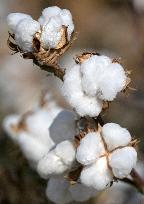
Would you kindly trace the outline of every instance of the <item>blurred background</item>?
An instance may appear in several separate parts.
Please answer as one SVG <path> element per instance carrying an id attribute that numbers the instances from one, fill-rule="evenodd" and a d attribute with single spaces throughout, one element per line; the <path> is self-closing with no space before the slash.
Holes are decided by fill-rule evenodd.
<path id="1" fill-rule="evenodd" d="M 138 170 L 144 177 L 144 163 L 143 159 L 144 149 L 144 62 L 144 0 L 53 0 L 0 0 L 0 119 L 1 125 L 5 116 L 11 113 L 23 113 L 32 108 L 43 90 L 47 90 L 52 94 L 54 99 L 63 107 L 68 107 L 61 95 L 60 90 L 61 82 L 54 77 L 48 76 L 46 72 L 42 71 L 37 67 L 33 65 L 31 60 L 24 60 L 19 54 L 11 55 L 10 51 L 7 46 L 8 30 L 6 23 L 6 16 L 12 12 L 23 12 L 32 15 L 35 20 L 41 15 L 42 9 L 49 6 L 57 6 L 68 9 L 72 12 L 75 23 L 76 29 L 79 33 L 78 38 L 70 50 L 65 55 L 61 61 L 61 65 L 64 67 L 70 66 L 73 62 L 74 55 L 87 51 L 96 51 L 119 59 L 126 69 L 132 71 L 131 77 L 132 79 L 131 87 L 135 88 L 135 91 L 129 91 L 126 95 L 122 94 L 110 105 L 110 109 L 103 114 L 104 121 L 115 122 L 129 129 L 134 137 L 141 141 L 138 145 L 139 151 L 139 157 Z M 0 204 L 14 204 L 35 203 L 35 204 L 50 203 L 45 196 L 45 192 L 46 182 L 41 179 L 29 166 L 21 154 L 17 146 L 13 144 L 3 131 L 2 126 L 0 126 Z M 139 194 L 136 190 L 129 186 L 119 184 L 102 193 L 94 199 L 86 203 L 104 204 L 143 204 L 144 200 L 143 196 Z"/>

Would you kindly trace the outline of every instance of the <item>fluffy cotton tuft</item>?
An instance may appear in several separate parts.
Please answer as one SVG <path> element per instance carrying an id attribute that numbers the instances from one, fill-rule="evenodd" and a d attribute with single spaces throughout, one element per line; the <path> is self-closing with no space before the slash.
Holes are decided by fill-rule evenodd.
<path id="1" fill-rule="evenodd" d="M 112 181 L 112 176 L 110 171 L 107 165 L 107 162 L 106 157 L 102 157 L 97 160 L 97 162 L 92 165 L 85 167 L 84 168 L 81 173 L 80 177 L 81 183 L 89 187 L 93 187 L 94 188 L 98 191 L 99 191 L 103 190 L 109 186 L 111 181 Z"/>
<path id="2" fill-rule="evenodd" d="M 32 19 L 24 19 L 20 21 L 16 27 L 15 38 L 15 40 L 17 44 L 22 50 L 22 51 L 27 52 L 32 52 L 33 50 L 32 44 L 34 35 L 36 35 L 34 34 L 40 30 L 40 24 L 36 21 Z"/>
<path id="3" fill-rule="evenodd" d="M 100 133 L 93 132 L 92 133 L 88 133 L 81 141 L 79 147 L 77 149 L 76 157 L 78 161 L 79 162 L 84 165 L 88 165 L 91 164 L 97 160 L 100 156 L 104 155 L 105 151 L 105 149 L 103 143 L 99 134 Z"/>
<path id="4" fill-rule="evenodd" d="M 102 134 L 105 141 L 107 145 L 109 151 L 110 151 L 118 147 L 125 146 L 129 144 L 131 140 L 132 139 L 130 134 L 128 130 L 126 128 L 122 128 L 120 125 L 113 123 L 108 123 L 104 125 L 102 129 Z"/>
<path id="5" fill-rule="evenodd" d="M 31 19 L 32 21 L 32 17 L 29 15 L 22 13 L 10 13 L 7 17 L 7 23 L 10 30 L 10 33 L 11 31 L 14 35 L 16 31 L 16 27 L 21 20 L 26 19 Z"/>
<path id="6" fill-rule="evenodd" d="M 88 115 L 92 117 L 96 116 L 101 112 L 102 108 L 102 102 L 96 98 L 95 97 L 91 97 L 85 94 L 82 89 L 81 80 L 80 65 L 74 65 L 73 67 L 67 70 L 66 69 L 66 73 L 64 77 L 64 83 L 62 89 L 63 94 L 72 107 L 74 107 L 78 114 L 82 116 Z"/>
<path id="7" fill-rule="evenodd" d="M 112 169 L 114 176 L 121 179 L 127 177 L 135 166 L 136 164 L 137 158 L 137 154 L 136 150 L 132 147 L 123 147 L 125 148 L 115 150 L 110 156 L 109 159 L 109 163 L 112 168 Z"/>

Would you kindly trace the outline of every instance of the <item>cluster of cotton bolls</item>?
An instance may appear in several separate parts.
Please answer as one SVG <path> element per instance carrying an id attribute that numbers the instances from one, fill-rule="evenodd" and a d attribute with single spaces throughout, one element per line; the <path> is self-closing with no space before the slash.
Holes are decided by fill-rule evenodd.
<path id="1" fill-rule="evenodd" d="M 62 90 L 65 97 L 70 104 L 76 111 L 80 116 L 87 116 L 94 117 L 99 115 L 102 110 L 103 106 L 103 101 L 113 101 L 115 98 L 118 92 L 122 91 L 126 87 L 128 78 L 126 73 L 123 67 L 119 63 L 114 61 L 106 56 L 101 56 L 94 54 L 90 54 L 86 53 L 79 57 L 79 61 L 75 63 L 72 67 L 67 70 L 64 78 L 64 82 Z"/>
<path id="2" fill-rule="evenodd" d="M 71 38 L 71 36 L 74 30 L 74 26 L 72 18 L 72 16 L 69 10 L 65 9 L 61 9 L 56 6 L 52 6 L 54 7 L 50 7 L 43 9 L 42 14 L 38 20 L 38 21 L 34 20 L 31 16 L 23 13 L 12 13 L 8 15 L 7 19 L 7 23 L 9 27 L 10 32 L 14 35 L 14 38 L 19 48 L 24 52 L 33 52 L 33 39 L 36 33 L 39 33 L 40 37 L 40 41 L 43 46 L 44 49 L 51 49 L 49 48 L 59 49 L 65 45 Z"/>

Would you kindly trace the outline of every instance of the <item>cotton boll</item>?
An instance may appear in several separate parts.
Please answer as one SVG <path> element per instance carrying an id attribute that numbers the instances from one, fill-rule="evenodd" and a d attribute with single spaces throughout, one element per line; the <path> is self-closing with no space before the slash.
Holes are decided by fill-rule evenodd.
<path id="1" fill-rule="evenodd" d="M 49 149 L 48 150 L 47 145 L 42 144 L 41 142 L 37 140 L 32 137 L 31 136 L 31 135 L 25 132 L 21 132 L 19 135 L 18 139 L 18 143 L 20 146 L 20 148 L 27 159 L 35 163 L 36 163 L 47 153 Z"/>
<path id="2" fill-rule="evenodd" d="M 15 142 L 17 142 L 18 138 L 18 133 L 15 131 L 14 131 L 13 127 L 18 124 L 20 118 L 19 115 L 9 115 L 11 116 L 7 116 L 4 120 L 3 123 L 3 127 L 9 137 Z"/>
<path id="3" fill-rule="evenodd" d="M 41 41 L 43 44 L 44 48 L 48 49 L 49 48 L 57 48 L 57 47 L 61 40 L 62 36 L 62 23 L 61 19 L 57 16 L 53 16 L 55 17 L 51 17 L 47 23 L 43 28 L 42 34 L 41 37 Z"/>
<path id="4" fill-rule="evenodd" d="M 96 196 L 96 190 L 88 187 L 78 183 L 74 185 L 71 185 L 69 188 L 69 190 L 74 201 L 81 202 L 83 202 L 89 200 L 91 198 Z"/>
<path id="5" fill-rule="evenodd" d="M 40 176 L 45 179 L 49 178 L 50 175 L 60 174 L 64 173 L 68 168 L 67 165 L 65 165 L 61 159 L 56 155 L 54 150 L 51 151 L 40 160 L 37 166 L 37 170 Z"/>
<path id="6" fill-rule="evenodd" d="M 76 150 L 73 143 L 67 140 L 66 140 L 62 142 L 57 145 L 55 149 L 55 154 L 59 157 L 60 157 L 64 164 L 65 164 L 70 167 L 74 161 L 75 159 L 75 154 Z"/>
<path id="7" fill-rule="evenodd" d="M 52 6 L 52 7 L 45 8 L 42 12 L 42 14 L 38 20 L 38 22 L 42 25 L 48 24 L 47 23 L 51 17 L 56 16 L 60 13 L 61 9 L 60 8 L 56 6 Z"/>
<path id="8" fill-rule="evenodd" d="M 127 77 L 125 72 L 122 66 L 118 63 L 111 63 L 107 68 L 103 75 L 103 79 L 100 81 L 99 88 L 98 97 L 103 100 L 111 101 L 114 100 L 118 92 L 122 91 L 126 85 Z"/>
<path id="9" fill-rule="evenodd" d="M 70 40 L 71 35 L 74 30 L 74 26 L 71 13 L 69 10 L 65 9 L 64 9 L 62 10 L 61 10 L 60 14 L 59 14 L 62 20 L 62 25 L 63 25 L 67 26 L 68 30 L 67 28 L 68 34 L 68 40 Z"/>
<path id="10" fill-rule="evenodd" d="M 104 125 L 102 129 L 102 134 L 105 141 L 107 145 L 109 151 L 110 151 L 120 146 L 125 146 L 129 144 L 131 140 L 131 136 L 129 132 L 126 128 L 122 128 L 120 125 L 113 123 L 108 123 Z"/>
<path id="11" fill-rule="evenodd" d="M 107 165 L 107 162 L 106 157 L 102 157 L 97 160 L 97 162 L 92 165 L 85 167 L 84 168 L 81 173 L 80 177 L 81 183 L 89 187 L 93 187 L 94 188 L 98 191 L 99 191 L 103 190 L 109 186 L 111 181 L 112 181 L 112 176 L 110 171 Z"/>
<path id="12" fill-rule="evenodd" d="M 80 142 L 80 144 L 78 148 L 77 149 L 76 157 L 79 163 L 83 164 L 84 165 L 88 165 L 94 163 L 99 157 L 105 153 L 105 149 L 103 143 L 99 134 L 100 133 L 92 132 L 90 133 L 88 133 Z"/>
<path id="13" fill-rule="evenodd" d="M 22 50 L 26 52 L 30 52 L 33 51 L 32 42 L 33 42 L 33 38 L 36 32 L 38 32 L 40 29 L 40 24 L 36 21 L 32 19 L 24 19 L 20 21 L 16 27 L 15 38 L 15 40 L 17 44 Z"/>
<path id="14" fill-rule="evenodd" d="M 121 179 L 127 177 L 135 166 L 136 164 L 137 158 L 137 154 L 136 150 L 132 147 L 123 147 L 125 148 L 115 150 L 110 156 L 109 159 L 109 163 L 112 168 L 112 169 L 114 176 Z"/>
<path id="15" fill-rule="evenodd" d="M 22 13 L 10 13 L 7 17 L 7 23 L 10 30 L 14 35 L 16 31 L 16 27 L 19 22 L 23 19 L 31 19 L 32 21 L 32 17 L 29 15 Z"/>
<path id="16" fill-rule="evenodd" d="M 46 196 L 52 201 L 57 204 L 64 204 L 68 203 L 72 201 L 72 198 L 70 193 L 68 189 L 69 189 L 69 182 L 63 178 L 61 177 L 57 178 L 50 178 L 46 191 Z"/>
<path id="17" fill-rule="evenodd" d="M 67 110 L 64 110 L 60 112 L 54 120 L 50 127 L 49 132 L 50 130 L 50 135 L 54 142 L 57 144 L 64 140 L 73 140 L 76 133 L 76 117 L 75 113 Z"/>
<path id="18" fill-rule="evenodd" d="M 81 65 L 82 81 L 82 86 L 85 92 L 89 95 L 94 96 L 96 95 L 99 88 L 99 84 L 102 79 L 103 81 L 103 77 L 105 70 L 106 70 L 108 65 L 111 63 L 111 59 L 109 57 L 103 56 L 93 55 L 88 59 L 84 61 Z"/>
<path id="19" fill-rule="evenodd" d="M 87 115 L 92 117 L 96 116 L 101 112 L 102 108 L 102 102 L 95 97 L 90 97 L 85 94 L 82 89 L 81 82 L 81 76 L 80 69 L 80 65 L 75 64 L 73 67 L 66 71 L 66 73 L 64 77 L 64 83 L 62 89 L 63 94 L 71 106 L 74 107 L 77 112 L 80 116 L 84 116 Z"/>

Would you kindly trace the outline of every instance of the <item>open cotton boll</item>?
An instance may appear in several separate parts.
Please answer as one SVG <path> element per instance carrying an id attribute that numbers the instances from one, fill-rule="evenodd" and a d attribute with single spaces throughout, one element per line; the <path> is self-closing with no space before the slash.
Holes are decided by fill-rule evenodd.
<path id="1" fill-rule="evenodd" d="M 129 144 L 131 140 L 132 139 L 130 134 L 128 130 L 126 128 L 122 128 L 120 125 L 113 123 L 109 123 L 105 124 L 102 128 L 102 134 L 105 141 L 107 145 L 108 150 L 110 151 L 120 146 L 121 148 L 121 146 L 125 146 Z"/>
<path id="2" fill-rule="evenodd" d="M 97 162 L 92 165 L 83 168 L 83 169 L 80 176 L 81 183 L 89 187 L 93 187 L 94 188 L 98 191 L 99 191 L 103 190 L 109 186 L 111 181 L 112 181 L 112 176 L 110 171 L 107 165 L 107 162 L 106 157 L 102 157 L 97 160 Z"/>
<path id="3" fill-rule="evenodd" d="M 18 138 L 18 132 L 16 132 L 13 128 L 14 126 L 18 124 L 20 117 L 19 115 L 12 115 L 5 117 L 5 118 L 3 122 L 3 127 L 6 132 L 11 139 L 15 142 L 17 142 Z"/>
<path id="4" fill-rule="evenodd" d="M 72 164 L 75 160 L 75 154 L 76 150 L 73 143 L 70 141 L 66 140 L 62 142 L 57 145 L 55 149 L 55 154 L 59 157 L 60 157 L 64 164 L 68 165 L 69 166 L 73 165 Z"/>
<path id="5" fill-rule="evenodd" d="M 53 17 L 51 17 L 47 23 L 47 24 L 43 26 L 43 29 L 41 37 L 41 41 L 43 44 L 44 48 L 48 49 L 49 48 L 57 48 L 57 47 L 61 40 L 62 36 L 62 22 L 60 18 L 61 17 L 55 16 Z"/>
<path id="6" fill-rule="evenodd" d="M 53 121 L 49 129 L 50 133 L 50 136 L 56 144 L 57 144 L 64 140 L 73 140 L 74 137 L 76 133 L 76 114 L 73 112 L 66 110 L 64 110 L 60 112 Z"/>
<path id="7" fill-rule="evenodd" d="M 115 150 L 110 156 L 109 159 L 109 163 L 112 169 L 114 176 L 121 179 L 127 177 L 135 166 L 136 164 L 137 158 L 137 154 L 136 150 L 132 147 L 123 147 L 125 148 Z"/>
<path id="8" fill-rule="evenodd" d="M 96 95 L 99 88 L 99 84 L 102 79 L 103 81 L 103 77 L 105 70 L 106 70 L 108 65 L 111 63 L 111 59 L 109 57 L 105 56 L 92 55 L 89 59 L 88 59 L 84 61 L 81 65 L 82 81 L 82 86 L 85 92 L 89 95 L 94 96 Z"/>
<path id="9" fill-rule="evenodd" d="M 88 165 L 93 163 L 101 156 L 105 153 L 105 149 L 103 143 L 99 134 L 100 133 L 92 132 L 90 133 L 88 133 L 80 142 L 80 144 L 77 149 L 76 157 L 79 163 L 83 164 L 84 165 Z"/>
<path id="10" fill-rule="evenodd" d="M 68 166 L 64 164 L 60 157 L 57 156 L 54 150 L 51 151 L 40 160 L 37 166 L 37 170 L 40 176 L 45 179 L 49 178 L 50 175 L 61 174 L 67 170 L 68 168 Z"/>
<path id="11" fill-rule="evenodd" d="M 32 19 L 24 19 L 20 21 L 16 27 L 15 38 L 15 40 L 17 44 L 22 50 L 22 51 L 29 52 L 33 51 L 32 42 L 33 42 L 33 38 L 36 32 L 38 32 L 40 29 L 40 24 L 36 21 Z"/>
<path id="12" fill-rule="evenodd" d="M 69 187 L 69 190 L 74 201 L 81 202 L 82 202 L 86 201 L 95 196 L 96 196 L 96 190 L 92 188 L 90 188 L 81 184 L 77 183 L 78 184 L 72 185 Z"/>
<path id="13" fill-rule="evenodd" d="M 63 25 L 67 26 L 68 38 L 69 41 L 71 36 L 71 35 L 74 30 L 74 24 L 72 18 L 71 12 L 69 10 L 65 9 L 61 10 L 60 14 L 59 14 L 62 20 L 62 25 Z"/>
<path id="14" fill-rule="evenodd" d="M 59 178 L 50 178 L 46 191 L 46 194 L 47 198 L 57 204 L 64 204 L 68 203 L 72 201 L 72 199 L 71 195 L 69 191 L 69 182 L 63 178 L 61 177 L 57 177 Z"/>
<path id="15" fill-rule="evenodd" d="M 10 30 L 10 33 L 11 31 L 14 35 L 16 31 L 16 27 L 19 22 L 23 19 L 31 19 L 33 18 L 29 15 L 22 13 L 10 13 L 7 17 L 7 23 Z"/>
<path id="16" fill-rule="evenodd" d="M 77 112 L 80 116 L 84 116 L 87 115 L 92 117 L 96 116 L 101 112 L 102 108 L 102 102 L 95 97 L 91 97 L 85 94 L 82 89 L 81 80 L 80 65 L 75 64 L 75 65 L 70 68 L 71 69 L 66 70 L 66 73 L 64 77 L 64 81 L 62 89 L 63 94 L 69 103 Z"/>
<path id="17" fill-rule="evenodd" d="M 106 69 L 106 70 L 103 75 L 103 78 L 100 82 L 99 88 L 98 97 L 103 100 L 111 101 L 115 99 L 118 92 L 122 91 L 125 87 L 126 85 L 127 77 L 125 72 L 122 66 L 118 63 L 111 63 Z"/>
<path id="18" fill-rule="evenodd" d="M 18 143 L 20 146 L 20 148 L 27 159 L 35 163 L 37 163 L 49 150 L 47 146 L 47 145 L 42 144 L 41 142 L 35 139 L 29 134 L 25 132 L 21 132 L 20 134 L 19 132 Z"/>
<path id="19" fill-rule="evenodd" d="M 56 16 L 60 13 L 61 9 L 60 8 L 56 6 L 52 6 L 52 7 L 45 8 L 42 12 L 42 14 L 38 20 L 38 21 L 42 26 L 46 24 L 47 24 L 47 23 L 51 17 Z"/>

